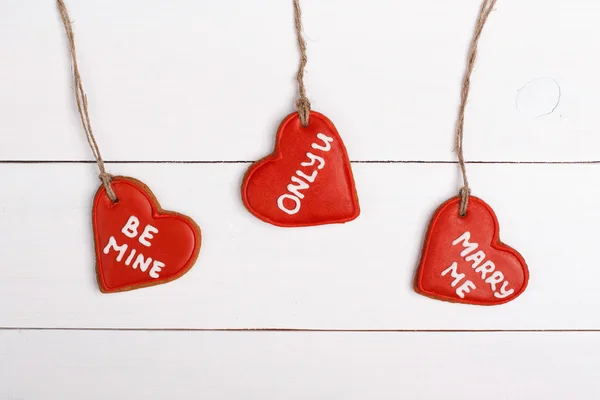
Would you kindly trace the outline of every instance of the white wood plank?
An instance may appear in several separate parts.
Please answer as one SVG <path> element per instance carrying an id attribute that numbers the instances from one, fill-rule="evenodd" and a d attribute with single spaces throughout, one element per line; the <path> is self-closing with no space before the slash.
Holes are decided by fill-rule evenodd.
<path id="1" fill-rule="evenodd" d="M 269 153 L 278 123 L 292 110 L 296 95 L 294 76 L 298 60 L 294 33 L 291 1 L 266 0 L 250 2 L 243 0 L 212 2 L 184 0 L 70 0 L 82 73 L 89 96 L 92 118 L 103 153 L 108 160 L 254 160 Z M 466 55 L 480 0 L 445 1 L 378 0 L 369 2 L 342 0 L 303 0 L 304 22 L 309 48 L 307 79 L 308 93 L 315 109 L 324 112 L 336 123 L 353 159 L 453 160 L 453 131 Z M 599 160 L 596 109 L 600 101 L 600 60 L 597 56 L 599 27 L 596 21 L 600 3 L 587 0 L 531 0 L 498 3 L 482 38 L 467 119 L 465 146 L 468 160 Z M 0 3 L 0 35 L 8 39 L 0 42 L 0 159 L 91 159 L 75 110 L 65 38 L 53 0 Z M 562 91 L 559 106 L 549 115 L 537 118 L 535 112 L 551 108 L 555 93 L 554 79 Z M 545 77 L 547 83 L 519 92 L 527 83 Z"/>
<path id="2" fill-rule="evenodd" d="M 596 291 L 600 273 L 596 264 L 597 234 L 600 223 L 600 187 L 594 183 L 600 175 L 599 165 L 469 165 L 473 191 L 495 209 L 500 222 L 502 240 L 521 252 L 529 264 L 531 278 L 529 288 L 520 298 L 506 305 L 489 308 L 450 304 L 426 298 L 413 293 L 412 282 L 425 230 L 432 213 L 441 202 L 456 194 L 458 174 L 456 165 L 404 164 L 354 164 L 362 214 L 357 220 L 344 225 L 285 230 L 263 223 L 246 212 L 240 200 L 239 183 L 247 165 L 224 165 L 140 164 L 110 165 L 110 172 L 133 176 L 149 184 L 165 208 L 190 214 L 203 229 L 203 247 L 196 266 L 184 277 L 166 285 L 119 294 L 103 295 L 96 288 L 90 214 L 91 202 L 98 183 L 94 164 L 0 165 L 0 237 L 2 260 L 0 267 L 0 326 L 27 327 L 241 328 L 404 329 L 600 329 L 600 297 Z"/>
<path id="3" fill-rule="evenodd" d="M 124 398 L 165 399 L 298 399 L 432 399 L 465 400 L 486 398 L 490 400 L 521 399 L 594 399 L 600 397 L 600 384 L 597 379 L 600 334 L 567 333 L 555 334 L 533 333 L 392 334 L 221 332 L 34 332 L 0 331 L 0 398 L 4 400 L 63 400 Z"/>

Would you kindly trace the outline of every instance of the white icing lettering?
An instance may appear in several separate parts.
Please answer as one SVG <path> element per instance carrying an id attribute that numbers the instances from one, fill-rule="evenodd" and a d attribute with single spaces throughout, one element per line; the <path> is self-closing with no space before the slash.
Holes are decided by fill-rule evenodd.
<path id="1" fill-rule="evenodd" d="M 278 205 L 279 209 L 280 209 L 289 215 L 293 215 L 297 213 L 300 209 L 301 205 L 300 199 L 297 197 L 293 195 L 287 194 L 282 194 L 278 199 Z M 295 207 L 292 209 L 287 208 L 284 202 L 285 199 L 289 199 L 295 202 Z"/>
<path id="2" fill-rule="evenodd" d="M 300 165 L 305 167 L 312 166 L 313 166 L 318 160 L 319 164 L 317 167 L 318 170 L 322 170 L 325 165 L 325 161 L 322 157 L 315 155 L 310 152 L 307 152 L 306 155 L 309 158 L 310 162 L 302 162 Z"/>
<path id="3" fill-rule="evenodd" d="M 125 262 L 125 265 L 129 266 L 131 263 L 136 253 L 136 249 L 132 249 L 130 253 Z"/>
<path id="4" fill-rule="evenodd" d="M 465 258 L 465 261 L 469 262 L 473 261 L 471 267 L 474 269 L 479 266 L 480 263 L 484 260 L 486 256 L 484 252 L 480 250 L 475 253 L 470 255 Z"/>
<path id="5" fill-rule="evenodd" d="M 455 262 L 453 262 L 453 264 L 441 273 L 441 276 L 445 276 L 449 273 L 454 280 L 451 284 L 452 287 L 456 287 L 465 276 L 464 272 L 459 274 L 457 270 L 459 265 Z"/>
<path id="6" fill-rule="evenodd" d="M 314 143 L 310 146 L 314 149 L 320 150 L 326 152 L 330 151 L 331 149 L 331 143 L 333 142 L 333 138 L 327 136 L 322 133 L 317 133 L 317 138 L 323 141 L 324 145 L 324 146 Z"/>
<path id="7" fill-rule="evenodd" d="M 125 265 L 129 266 L 133 269 L 138 269 L 142 272 L 147 272 L 153 278 L 159 278 L 158 274 L 165 265 L 162 261 L 154 260 L 150 257 L 147 258 L 135 248 L 131 248 L 125 260 Z M 111 236 L 107 244 L 103 250 L 103 254 L 109 254 L 111 250 L 118 252 L 116 256 L 116 261 L 121 262 L 129 248 L 128 244 L 119 245 L 114 236 Z M 131 216 L 121 230 L 125 236 L 132 239 L 138 236 L 140 221 L 136 216 Z M 141 244 L 147 247 L 151 246 L 150 240 L 154 238 L 154 234 L 159 232 L 157 228 L 151 225 L 146 225 L 138 239 Z"/>
<path id="8" fill-rule="evenodd" d="M 496 289 L 496 285 L 504 280 L 504 276 L 502 272 L 498 271 L 494 271 L 492 275 L 485 280 L 485 282 L 489 284 L 492 290 L 495 291 Z"/>
<path id="9" fill-rule="evenodd" d="M 508 286 L 509 283 L 506 281 L 504 281 L 502 286 L 500 290 L 500 293 L 496 292 L 494 294 L 495 297 L 501 299 L 503 299 L 509 296 L 514 293 L 514 289 L 512 289 L 506 290 Z"/>
<path id="10" fill-rule="evenodd" d="M 108 243 L 103 250 L 103 254 L 108 254 L 111 248 L 119 252 L 119 253 L 116 259 L 119 263 L 121 261 L 128 247 L 127 243 L 120 246 L 119 246 L 116 241 L 114 237 L 115 236 L 111 236 Z"/>
<path id="11" fill-rule="evenodd" d="M 146 272 L 146 271 L 151 263 L 152 262 L 152 258 L 148 257 L 146 260 L 143 255 L 140 253 L 135 260 L 132 267 L 133 269 L 137 269 L 138 266 L 142 272 Z"/>
<path id="12" fill-rule="evenodd" d="M 476 243 L 470 243 L 469 240 L 471 236 L 469 231 L 467 231 L 464 233 L 458 238 L 452 242 L 453 247 L 454 246 L 462 242 L 463 247 L 465 247 L 465 248 L 460 254 L 461 257 L 464 257 L 474 251 L 478 248 L 478 244 Z"/>
<path id="13" fill-rule="evenodd" d="M 453 262 L 452 265 L 442 272 L 440 276 L 445 276 L 449 273 L 452 278 L 455 278 L 451 284 L 452 287 L 456 287 L 465 277 L 467 275 L 458 272 L 458 266 L 457 262 Z M 456 288 L 455 292 L 460 298 L 464 298 L 466 293 L 470 293 L 471 289 L 476 289 L 475 284 L 469 280 L 465 280 L 460 286 Z"/>
<path id="14" fill-rule="evenodd" d="M 471 268 L 479 275 L 482 281 L 489 285 L 496 298 L 501 299 L 506 298 L 514 293 L 515 289 L 509 287 L 510 284 L 502 272 L 497 270 L 496 264 L 492 261 L 486 259 L 487 256 L 483 250 L 477 250 L 478 244 L 474 242 L 470 242 L 471 238 L 470 232 L 466 231 L 459 237 L 452 242 L 452 247 L 461 244 L 464 249 L 461 251 L 460 255 L 467 262 L 471 264 Z M 442 277 L 450 272 L 452 277 L 456 279 L 450 284 L 453 288 L 465 278 L 465 274 L 459 274 L 456 261 L 452 266 L 442 272 Z M 475 284 L 469 280 L 464 282 L 455 292 L 463 299 L 465 294 L 476 288 Z"/>
<path id="15" fill-rule="evenodd" d="M 487 274 L 493 272 L 495 269 L 495 264 L 491 261 L 487 260 L 484 264 L 480 266 L 475 269 L 475 272 L 480 273 L 481 273 L 481 280 L 485 280 L 487 276 Z"/>
<path id="16" fill-rule="evenodd" d="M 314 170 L 312 174 L 310 176 L 299 170 L 297 170 L 296 173 L 296 175 L 300 176 L 300 177 L 305 179 L 308 183 L 314 183 L 318 173 L 318 171 Z"/>
<path id="17" fill-rule="evenodd" d="M 157 228 L 153 226 L 148 224 L 144 229 L 144 230 L 138 239 L 141 244 L 147 247 L 151 247 L 150 239 L 153 239 L 153 234 L 155 234 L 159 232 Z"/>
<path id="18" fill-rule="evenodd" d="M 475 285 L 472 281 L 468 280 L 467 279 L 461 286 L 456 289 L 456 293 L 460 298 L 464 298 L 465 297 L 465 293 L 470 293 L 471 289 L 477 289 Z"/>
<path id="19" fill-rule="evenodd" d="M 149 272 L 149 276 L 154 279 L 159 278 L 159 275 L 158 274 L 162 269 L 165 265 L 164 263 L 155 260 L 152 267 Z"/>
<path id="20" fill-rule="evenodd" d="M 305 190 L 309 188 L 309 185 L 305 182 L 295 176 L 291 176 L 291 181 L 297 185 L 291 184 L 289 184 L 286 189 L 300 199 L 304 199 L 304 194 L 299 191 L 301 190 Z"/>
<path id="21" fill-rule="evenodd" d="M 301 201 L 307 194 L 300 191 L 310 190 L 310 184 L 314 183 L 318 175 L 318 171 L 324 168 L 325 164 L 325 159 L 308 151 L 306 155 L 309 161 L 299 163 L 303 167 L 314 167 L 317 162 L 316 169 L 312 169 L 310 175 L 300 169 L 296 170 L 295 174 L 290 178 L 291 182 L 286 187 L 287 192 L 279 196 L 277 200 L 277 204 L 279 209 L 289 215 L 293 215 L 299 212 L 301 207 Z M 322 133 L 317 133 L 316 138 L 324 143 L 322 145 L 316 142 L 311 143 L 312 148 L 320 151 L 327 152 L 331 150 L 331 144 L 334 139 Z M 290 209 L 290 203 L 284 200 L 290 200 L 294 202 L 294 207 Z"/>
<path id="22" fill-rule="evenodd" d="M 130 238 L 134 238 L 138 235 L 137 228 L 138 228 L 140 224 L 139 219 L 135 216 L 131 215 L 133 216 L 130 216 L 127 222 L 123 227 L 121 231 L 123 234 Z"/>

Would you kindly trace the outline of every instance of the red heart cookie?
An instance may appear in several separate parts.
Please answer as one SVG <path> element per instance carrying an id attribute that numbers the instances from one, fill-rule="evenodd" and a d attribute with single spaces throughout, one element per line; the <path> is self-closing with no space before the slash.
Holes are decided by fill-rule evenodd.
<path id="1" fill-rule="evenodd" d="M 522 256 L 515 250 L 500 241 L 498 221 L 491 207 L 478 198 L 470 196 L 467 213 L 464 217 L 459 216 L 460 197 L 453 198 L 441 205 L 432 218 L 423 248 L 422 256 L 415 282 L 415 291 L 426 296 L 446 301 L 478 305 L 499 305 L 513 300 L 525 290 L 529 277 L 528 268 Z"/>
<path id="2" fill-rule="evenodd" d="M 147 186 L 140 181 L 127 177 L 114 177 L 111 185 L 118 199 L 115 203 L 109 199 L 103 186 L 100 187 L 95 196 L 92 215 L 95 240 L 97 277 L 100 289 L 103 293 L 125 291 L 165 283 L 181 277 L 192 267 L 199 254 L 201 239 L 200 227 L 190 218 L 178 213 L 162 210 L 156 198 Z"/>
<path id="3" fill-rule="evenodd" d="M 297 113 L 291 114 L 285 118 L 278 129 L 275 148 L 273 153 L 252 165 L 246 173 L 242 187 L 242 196 L 244 204 L 251 213 L 263 221 L 282 227 L 296 227 L 348 222 L 358 217 L 360 210 L 349 159 L 343 143 L 335 127 L 330 120 L 320 113 L 311 111 L 308 127 L 303 127 Z"/>

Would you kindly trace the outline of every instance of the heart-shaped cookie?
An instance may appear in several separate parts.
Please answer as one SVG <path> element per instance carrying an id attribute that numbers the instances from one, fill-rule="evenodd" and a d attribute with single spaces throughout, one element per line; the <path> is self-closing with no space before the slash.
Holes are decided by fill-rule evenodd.
<path id="1" fill-rule="evenodd" d="M 291 114 L 285 118 L 278 129 L 275 148 L 273 153 L 252 165 L 246 173 L 242 187 L 242 196 L 244 204 L 251 213 L 263 221 L 282 227 L 296 227 L 348 222 L 356 218 L 360 212 L 359 205 L 350 163 L 345 147 L 335 127 L 330 120 L 320 113 L 311 111 L 308 127 L 303 127 L 297 113 Z"/>
<path id="2" fill-rule="evenodd" d="M 111 185 L 118 199 L 115 203 L 109 199 L 102 185 L 97 192 L 94 200 L 92 216 L 95 240 L 97 280 L 101 291 L 105 293 L 125 291 L 165 283 L 181 277 L 192 267 L 199 253 L 201 241 L 200 227 L 190 218 L 181 214 L 163 210 L 155 197 L 148 187 L 140 181 L 127 177 L 114 177 Z"/>
<path id="3" fill-rule="evenodd" d="M 491 207 L 478 198 L 470 196 L 467 212 L 464 217 L 459 216 L 460 197 L 452 198 L 440 206 L 431 220 L 423 248 L 422 255 L 415 282 L 415 290 L 419 293 L 432 298 L 453 302 L 478 305 L 497 305 L 511 301 L 521 294 L 527 286 L 529 275 L 527 266 L 522 256 L 515 250 L 500 241 L 498 221 Z"/>

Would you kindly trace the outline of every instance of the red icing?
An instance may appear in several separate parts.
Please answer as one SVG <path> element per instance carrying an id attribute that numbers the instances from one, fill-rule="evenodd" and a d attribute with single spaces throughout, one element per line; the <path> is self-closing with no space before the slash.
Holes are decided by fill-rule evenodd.
<path id="1" fill-rule="evenodd" d="M 515 250 L 500 241 L 498 221 L 491 207 L 478 198 L 470 196 L 466 216 L 460 217 L 458 213 L 460 198 L 453 198 L 441 205 L 432 218 L 424 245 L 422 256 L 415 283 L 415 290 L 423 295 L 442 300 L 477 305 L 493 305 L 502 304 L 514 299 L 524 291 L 527 285 L 529 276 L 527 266 L 522 256 Z M 478 247 L 472 250 L 464 245 L 465 232 L 471 233 L 467 243 L 477 243 Z M 464 298 L 460 297 L 457 291 L 462 293 Z M 481 259 L 481 254 L 485 254 L 485 258 Z M 460 273 L 465 275 L 460 279 Z M 455 261 L 455 268 L 451 268 Z M 469 282 L 476 288 L 472 288 Z"/>
<path id="2" fill-rule="evenodd" d="M 317 112 L 311 111 L 308 127 L 302 127 L 297 113 L 290 114 L 281 124 L 277 133 L 275 149 L 273 153 L 252 165 L 245 176 L 242 188 L 243 201 L 248 210 L 259 219 L 278 226 L 287 227 L 296 227 L 348 222 L 356 218 L 360 212 L 359 205 L 349 159 L 343 143 L 336 129 L 329 119 Z M 295 191 L 290 191 L 288 184 L 299 188 Z M 282 210 L 280 206 L 288 211 Z"/>
<path id="3" fill-rule="evenodd" d="M 189 217 L 176 213 L 162 210 L 150 190 L 141 182 L 131 178 L 115 177 L 111 184 L 119 200 L 115 204 L 109 199 L 102 185 L 94 198 L 93 213 L 93 223 L 97 263 L 96 267 L 99 286 L 102 292 L 111 292 L 124 291 L 164 283 L 179 278 L 191 268 L 199 253 L 201 238 L 200 229 Z M 121 231 L 132 215 L 140 221 L 137 227 L 137 235 L 132 238 Z M 128 245 L 121 260 L 117 261 L 120 251 L 111 247 L 106 255 L 104 251 L 112 235 L 118 246 Z M 143 257 L 139 262 L 147 262 L 151 258 L 146 271 L 142 271 L 144 266 L 138 263 L 134 269 L 135 260 L 141 253 Z M 146 225 L 150 225 L 149 232 L 152 238 L 143 235 Z M 134 248 L 136 252 L 128 265 L 125 263 Z M 153 273 L 159 277 L 154 279 L 150 273 L 157 262 Z M 129 235 L 134 236 L 134 229 L 129 229 Z M 140 240 L 151 245 L 146 246 Z M 159 232 L 154 232 L 153 226 Z"/>

